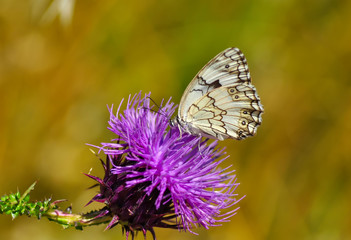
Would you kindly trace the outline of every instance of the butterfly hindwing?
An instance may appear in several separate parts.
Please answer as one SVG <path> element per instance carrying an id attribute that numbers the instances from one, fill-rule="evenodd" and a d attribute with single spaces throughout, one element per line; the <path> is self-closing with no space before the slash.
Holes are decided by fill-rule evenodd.
<path id="1" fill-rule="evenodd" d="M 231 86 L 218 88 L 208 93 L 191 106 L 189 109 L 186 122 L 191 123 L 192 128 L 199 129 L 200 134 L 202 132 L 207 136 L 211 136 L 221 140 L 226 138 L 243 139 L 248 136 L 252 136 L 256 133 L 257 127 L 261 124 L 262 120 L 261 116 L 263 109 L 254 87 L 250 85 L 244 87 L 240 85 L 235 85 Z"/>

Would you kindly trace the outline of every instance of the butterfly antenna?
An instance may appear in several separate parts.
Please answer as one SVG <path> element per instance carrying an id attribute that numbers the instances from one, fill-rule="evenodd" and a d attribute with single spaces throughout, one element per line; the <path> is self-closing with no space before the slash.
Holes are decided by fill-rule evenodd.
<path id="1" fill-rule="evenodd" d="M 150 97 L 149 96 L 145 97 L 147 98 L 153 102 L 153 104 L 157 106 L 159 110 L 160 108 L 161 110 L 160 106 Z"/>
<path id="2" fill-rule="evenodd" d="M 143 106 L 138 109 L 144 109 L 152 111 L 156 113 L 162 114 L 163 116 L 167 117 L 166 113 L 162 111 L 161 107 L 150 97 L 148 96 L 145 98 L 147 98 L 152 101 L 153 104 L 157 106 L 156 107 L 159 109 L 157 111 L 151 108 L 145 107 Z"/>

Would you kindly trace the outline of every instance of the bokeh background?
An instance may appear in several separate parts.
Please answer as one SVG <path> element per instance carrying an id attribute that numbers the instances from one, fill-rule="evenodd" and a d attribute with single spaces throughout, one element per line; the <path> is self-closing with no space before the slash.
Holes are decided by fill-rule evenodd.
<path id="1" fill-rule="evenodd" d="M 68 199 L 75 212 L 84 212 L 102 205 L 83 207 L 97 191 L 86 189 L 94 183 L 82 174 L 89 171 L 102 177 L 101 165 L 85 143 L 98 144 L 109 140 L 112 136 L 106 129 L 109 116 L 106 105 L 118 105 L 122 98 L 140 91 L 151 92 L 155 101 L 172 96 L 175 102 L 179 101 L 185 87 L 201 67 L 216 54 L 228 47 L 239 47 L 247 57 L 253 79 L 265 109 L 263 122 L 256 137 L 241 141 L 227 140 L 220 143 L 231 156 L 224 165 L 234 164 L 240 184 L 238 194 L 247 196 L 239 203 L 240 209 L 230 222 L 209 230 L 197 229 L 198 235 L 165 229 L 156 229 L 157 239 L 259 239 L 351 239 L 351 61 L 351 1 L 333 0 L 287 0 L 187 1 L 151 0 L 145 1 L 53 0 L 0 0 L 0 195 L 18 190 L 24 191 L 34 180 L 39 180 L 32 197 L 39 200 L 51 196 L 55 199 Z M 104 225 L 87 228 L 82 232 L 72 229 L 64 230 L 58 225 L 45 220 L 40 221 L 24 217 L 11 221 L 10 216 L 2 215 L 0 219 L 0 239 L 125 239 L 119 227 L 103 233 Z M 136 239 L 144 239 L 141 233 Z"/>

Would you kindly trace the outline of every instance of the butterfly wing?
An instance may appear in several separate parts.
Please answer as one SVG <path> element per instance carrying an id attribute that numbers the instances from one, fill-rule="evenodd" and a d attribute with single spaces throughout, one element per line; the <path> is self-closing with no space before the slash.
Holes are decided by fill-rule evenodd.
<path id="1" fill-rule="evenodd" d="M 183 128 L 189 133 L 215 138 L 222 140 L 226 138 L 242 139 L 255 134 L 258 126 L 262 123 L 261 115 L 263 111 L 263 107 L 254 87 L 251 83 L 251 79 L 246 59 L 242 52 L 237 48 L 229 48 L 220 53 L 204 66 L 189 84 L 183 95 L 179 106 L 178 115 L 178 121 Z"/>
<path id="2" fill-rule="evenodd" d="M 234 84 L 236 85 L 217 88 L 209 92 L 194 103 L 190 107 L 185 121 L 188 125 L 190 132 L 204 136 L 213 138 L 214 137 L 220 140 L 227 138 L 233 138 L 239 140 L 255 135 L 258 127 L 261 124 L 262 120 L 261 116 L 263 111 L 263 107 L 253 85 Z"/>
<path id="3" fill-rule="evenodd" d="M 228 48 L 216 56 L 205 65 L 192 80 L 186 89 L 181 99 L 178 111 L 178 115 L 181 119 L 185 119 L 190 105 L 212 90 L 219 87 L 232 85 L 236 83 L 250 83 L 251 81 L 250 75 L 246 59 L 242 52 L 237 48 Z"/>

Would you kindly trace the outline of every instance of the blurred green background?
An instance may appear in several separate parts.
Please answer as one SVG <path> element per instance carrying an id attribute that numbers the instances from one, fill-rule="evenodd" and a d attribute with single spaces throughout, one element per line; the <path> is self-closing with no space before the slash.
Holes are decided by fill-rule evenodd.
<path id="1" fill-rule="evenodd" d="M 85 0 L 81 1 L 51 0 L 0 0 L 0 195 L 19 190 L 23 191 L 35 180 L 40 179 L 32 197 L 39 200 L 51 196 L 55 199 L 68 199 L 73 205 L 73 212 L 84 212 L 102 205 L 84 206 L 97 190 L 86 190 L 94 183 L 82 174 L 92 170 L 92 174 L 103 176 L 100 164 L 84 143 L 99 144 L 113 137 L 106 129 L 109 116 L 106 105 L 118 105 L 122 98 L 140 91 L 151 92 L 156 103 L 171 96 L 178 103 L 185 87 L 201 67 L 218 53 L 228 47 L 239 47 L 247 57 L 253 80 L 265 108 L 263 122 L 256 137 L 241 141 L 227 140 L 221 143 L 231 156 L 224 165 L 233 164 L 241 184 L 238 189 L 240 196 L 247 195 L 239 204 L 241 208 L 229 222 L 209 230 L 198 229 L 199 236 L 167 229 L 156 229 L 157 239 L 323 239 L 351 239 L 351 148 L 350 144 L 351 118 L 351 1 L 314 0 L 308 1 L 294 0 L 183 1 L 156 0 L 140 1 Z M 82 232 L 72 229 L 64 230 L 58 225 L 45 220 L 39 221 L 24 217 L 11 221 L 10 216 L 1 215 L 0 220 L 0 239 L 125 239 L 119 227 L 103 233 L 104 226 L 88 227 Z M 141 233 L 136 239 L 144 239 Z"/>

